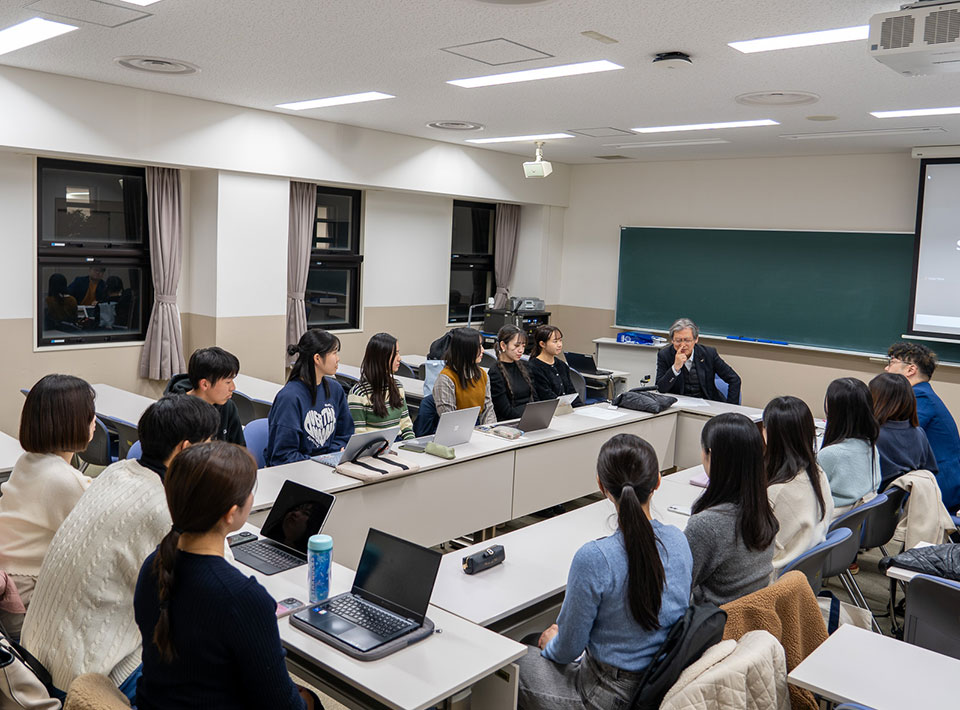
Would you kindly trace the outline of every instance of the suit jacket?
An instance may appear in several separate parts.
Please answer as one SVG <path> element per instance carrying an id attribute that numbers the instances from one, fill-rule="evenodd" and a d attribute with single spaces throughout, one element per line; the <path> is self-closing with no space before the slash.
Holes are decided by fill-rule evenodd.
<path id="1" fill-rule="evenodd" d="M 694 348 L 693 356 L 699 382 L 706 399 L 717 401 L 724 401 L 735 404 L 740 403 L 741 378 L 719 355 L 715 348 L 697 343 Z M 677 352 L 672 344 L 659 351 L 657 361 L 656 386 L 661 393 L 676 394 L 684 394 L 684 378 L 690 374 L 686 367 L 682 367 L 679 375 L 674 375 L 672 368 Z M 728 384 L 728 393 L 725 400 L 715 385 L 715 375 Z"/>

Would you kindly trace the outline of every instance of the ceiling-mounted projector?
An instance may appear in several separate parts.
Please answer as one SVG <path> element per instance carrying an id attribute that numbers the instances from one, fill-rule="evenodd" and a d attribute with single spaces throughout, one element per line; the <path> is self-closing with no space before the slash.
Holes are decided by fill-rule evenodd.
<path id="1" fill-rule="evenodd" d="M 869 50 L 872 57 L 901 74 L 907 76 L 960 72 L 960 0 L 925 0 L 904 5 L 899 12 L 891 12 L 875 15 L 870 19 Z"/>
<path id="2" fill-rule="evenodd" d="M 543 142 L 539 140 L 536 144 L 535 160 L 523 163 L 524 174 L 526 178 L 543 178 L 549 176 L 553 170 L 551 162 L 543 160 L 542 153 Z"/>

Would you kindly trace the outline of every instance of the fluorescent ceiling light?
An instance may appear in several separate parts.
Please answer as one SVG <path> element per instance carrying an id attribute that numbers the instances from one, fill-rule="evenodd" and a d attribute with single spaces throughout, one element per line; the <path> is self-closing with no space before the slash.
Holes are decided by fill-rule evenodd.
<path id="1" fill-rule="evenodd" d="M 357 103 L 395 98 L 395 96 L 379 92 L 363 92 L 361 93 L 294 102 L 275 105 L 278 108 L 282 108 L 296 111 L 310 109 Z"/>
<path id="2" fill-rule="evenodd" d="M 17 50 L 78 29 L 76 26 L 66 24 L 38 18 L 34 18 L 6 28 L 0 31 L 0 55 Z"/>
<path id="3" fill-rule="evenodd" d="M 479 144 L 517 142 L 524 142 L 542 140 L 548 140 L 568 138 L 574 138 L 575 136 L 571 134 L 562 132 L 560 133 L 538 134 L 532 135 L 505 137 L 469 139 L 465 142 Z"/>
<path id="4" fill-rule="evenodd" d="M 732 42 L 728 43 L 729 46 L 743 53 L 750 53 L 827 44 L 867 39 L 869 35 L 869 25 L 825 30 L 804 33 Z"/>
<path id="5" fill-rule="evenodd" d="M 795 140 L 824 139 L 835 138 L 869 137 L 876 135 L 890 135 L 923 133 L 946 132 L 942 127 L 915 127 L 913 128 L 891 129 L 877 129 L 873 130 L 828 132 L 793 134 L 779 135 L 780 138 Z"/>
<path id="6" fill-rule="evenodd" d="M 545 79 L 623 69 L 622 66 L 606 60 L 593 61 L 518 71 L 449 81 L 447 83 L 466 88 L 472 88 Z"/>
<path id="7" fill-rule="evenodd" d="M 693 139 L 691 140 L 683 140 L 661 141 L 640 142 L 613 144 L 604 144 L 604 147 L 611 147 L 619 149 L 648 148 L 679 146 L 690 146 L 703 145 L 726 144 L 731 142 L 723 139 Z"/>
<path id="8" fill-rule="evenodd" d="M 768 119 L 760 120 L 736 121 L 728 122 L 678 125 L 672 126 L 648 127 L 641 127 L 630 129 L 638 133 L 653 133 L 717 129 L 779 125 L 779 122 Z"/>
<path id="9" fill-rule="evenodd" d="M 960 114 L 960 107 L 945 107 L 941 108 L 882 111 L 871 112 L 871 115 L 878 118 L 894 118 L 909 117 L 930 116 Z"/>

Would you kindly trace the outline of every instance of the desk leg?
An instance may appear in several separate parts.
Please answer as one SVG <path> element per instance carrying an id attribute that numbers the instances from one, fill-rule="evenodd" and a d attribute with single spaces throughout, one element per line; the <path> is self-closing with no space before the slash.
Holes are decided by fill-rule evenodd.
<path id="1" fill-rule="evenodd" d="M 472 688 L 471 702 L 467 707 L 471 710 L 517 710 L 519 667 L 515 664 L 511 663 L 477 682 Z"/>

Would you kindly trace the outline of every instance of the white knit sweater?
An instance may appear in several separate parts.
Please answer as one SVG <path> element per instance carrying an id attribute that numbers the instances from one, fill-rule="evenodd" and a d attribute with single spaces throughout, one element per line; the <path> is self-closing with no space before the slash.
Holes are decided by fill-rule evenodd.
<path id="1" fill-rule="evenodd" d="M 0 499 L 0 569 L 15 575 L 37 576 L 54 535 L 92 480 L 83 475 L 58 455 L 25 453 L 17 461 L 8 481 L 3 484 Z"/>
<path id="2" fill-rule="evenodd" d="M 825 474 L 818 466 L 819 482 L 826 509 L 821 519 L 820 506 L 806 471 L 799 472 L 791 481 L 781 484 L 773 484 L 768 487 L 768 498 L 780 528 L 776 536 L 773 563 L 774 570 L 778 570 L 807 550 L 825 540 L 828 528 L 833 518 L 834 505 L 829 482 Z"/>
<path id="3" fill-rule="evenodd" d="M 76 676 L 86 673 L 106 674 L 119 686 L 141 663 L 141 637 L 133 614 L 133 597 L 139 571 L 145 558 L 154 550 L 172 525 L 160 476 L 133 460 L 122 460 L 107 468 L 94 482 L 61 526 L 44 561 L 22 630 L 22 642 L 52 674 L 54 685 L 65 691 Z"/>

